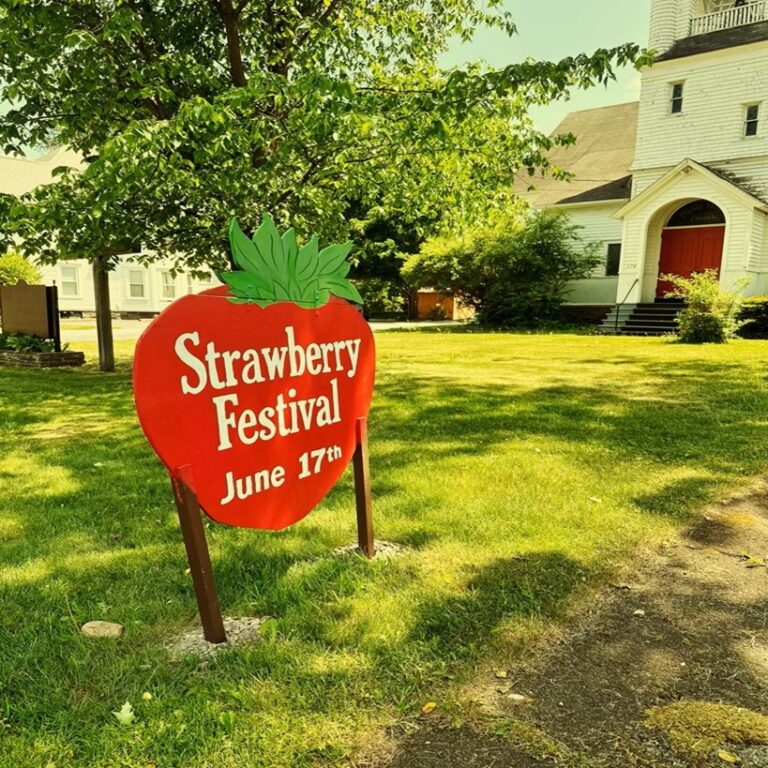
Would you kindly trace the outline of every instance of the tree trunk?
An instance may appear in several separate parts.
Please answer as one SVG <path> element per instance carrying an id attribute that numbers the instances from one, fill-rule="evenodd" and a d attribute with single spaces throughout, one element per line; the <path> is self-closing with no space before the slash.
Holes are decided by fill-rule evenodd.
<path id="1" fill-rule="evenodd" d="M 114 372 L 114 352 L 111 310 L 109 288 L 109 272 L 101 259 L 97 258 L 93 263 L 94 290 L 96 311 L 96 320 L 99 356 L 99 367 L 102 372 Z"/>

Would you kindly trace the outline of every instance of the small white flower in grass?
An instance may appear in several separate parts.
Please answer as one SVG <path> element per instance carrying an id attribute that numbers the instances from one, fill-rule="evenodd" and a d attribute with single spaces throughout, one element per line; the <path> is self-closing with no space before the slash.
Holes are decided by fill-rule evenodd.
<path id="1" fill-rule="evenodd" d="M 142 695 L 142 699 L 145 701 L 150 701 L 154 698 L 153 697 L 152 693 L 145 691 Z"/>
<path id="2" fill-rule="evenodd" d="M 136 718 L 133 707 L 130 702 L 126 701 L 119 711 L 113 711 L 113 714 L 121 726 L 130 726 Z"/>

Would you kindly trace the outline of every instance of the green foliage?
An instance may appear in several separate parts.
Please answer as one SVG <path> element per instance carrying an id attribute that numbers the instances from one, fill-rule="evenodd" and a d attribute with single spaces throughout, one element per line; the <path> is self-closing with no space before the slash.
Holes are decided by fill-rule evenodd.
<path id="1" fill-rule="evenodd" d="M 219 279 L 229 286 L 234 301 L 258 304 L 264 306 L 279 301 L 290 301 L 308 308 L 317 308 L 327 303 L 332 294 L 362 305 L 363 301 L 355 286 L 346 278 L 351 266 L 347 259 L 353 243 L 335 244 L 320 250 L 315 236 L 299 249 L 294 229 L 289 229 L 281 237 L 270 214 L 264 214 L 262 223 L 250 239 L 242 232 L 236 219 L 232 220 L 229 233 L 232 256 L 240 271 L 218 272 Z"/>
<path id="2" fill-rule="evenodd" d="M 47 260 L 83 257 L 112 263 L 131 243 L 144 243 L 143 259 L 171 258 L 187 268 L 226 268 L 226 232 L 233 215 L 247 231 L 257 228 L 262 211 L 272 211 L 281 227 L 290 222 L 302 237 L 314 231 L 327 240 L 348 235 L 345 218 L 351 203 L 408 217 L 416 210 L 431 220 L 472 218 L 507 196 L 513 173 L 547 166 L 546 150 L 573 137 L 550 137 L 538 131 L 527 116 L 528 107 L 566 96 L 570 90 L 608 82 L 617 67 L 648 60 L 633 44 L 550 62 L 527 61 L 494 70 L 476 64 L 464 70 L 441 71 L 437 61 L 452 38 L 470 39 L 477 28 L 488 25 L 511 35 L 516 31 L 500 0 L 375 0 L 284 0 L 262 4 L 247 0 L 165 0 L 161 3 L 90 0 L 61 3 L 0 0 L 0 99 L 11 107 L 0 115 L 0 141 L 7 152 L 42 143 L 69 145 L 84 155 L 86 166 L 82 173 L 62 169 L 55 183 L 37 189 L 13 208 L 8 221 L 27 251 Z"/>
<path id="3" fill-rule="evenodd" d="M 369 278 L 361 281 L 361 292 L 364 296 L 366 317 L 373 319 L 404 319 L 407 315 L 407 297 L 399 285 L 388 280 L 376 278 Z"/>
<path id="4" fill-rule="evenodd" d="M 28 284 L 38 284 L 42 281 L 42 276 L 37 268 L 15 250 L 10 250 L 0 256 L 0 285 L 14 285 L 22 280 Z"/>
<path id="5" fill-rule="evenodd" d="M 687 278 L 676 275 L 662 275 L 660 279 L 671 282 L 675 286 L 673 290 L 667 293 L 667 297 L 684 299 L 687 307 L 678 315 L 678 334 L 680 342 L 693 344 L 708 343 L 725 343 L 735 335 L 741 324 L 738 318 L 741 302 L 739 290 L 744 284 L 740 282 L 734 291 L 726 291 L 721 288 L 717 270 L 706 270 Z"/>
<path id="6" fill-rule="evenodd" d="M 21 334 L 4 334 L 0 333 L 0 351 L 43 353 L 55 352 L 55 342 L 51 339 L 45 339 L 36 336 Z M 66 349 L 65 345 L 62 349 Z"/>
<path id="7" fill-rule="evenodd" d="M 358 282 L 365 300 L 366 313 L 368 317 L 388 318 L 406 317 L 413 290 L 402 277 L 402 268 L 408 256 L 417 253 L 429 233 L 434 231 L 439 223 L 437 218 L 413 210 L 408 214 L 391 214 L 384 209 L 376 207 L 367 211 L 361 205 L 353 205 L 349 212 L 349 222 L 355 257 L 350 275 Z"/>
<path id="8" fill-rule="evenodd" d="M 742 301 L 739 317 L 742 324 L 738 331 L 738 335 L 744 338 L 759 339 L 768 339 L 768 296 L 759 296 L 747 298 Z"/>
<path id="9" fill-rule="evenodd" d="M 555 319 L 566 294 L 568 281 L 589 276 L 600 261 L 596 246 L 584 244 L 578 234 L 579 227 L 573 225 L 566 215 L 557 211 L 533 211 L 519 205 L 502 215 L 496 215 L 483 224 L 468 228 L 456 237 L 439 237 L 427 241 L 419 254 L 406 261 L 403 276 L 415 286 L 452 293 L 476 309 L 479 323 L 499 327 L 530 327 Z"/>

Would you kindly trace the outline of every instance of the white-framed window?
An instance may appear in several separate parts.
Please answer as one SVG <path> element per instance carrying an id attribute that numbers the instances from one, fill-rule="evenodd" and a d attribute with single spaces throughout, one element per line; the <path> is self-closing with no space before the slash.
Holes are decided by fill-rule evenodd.
<path id="1" fill-rule="evenodd" d="M 176 286 L 175 279 L 172 273 L 168 271 L 164 271 L 161 273 L 162 287 L 162 297 L 165 299 L 174 299 L 176 296 Z"/>
<path id="2" fill-rule="evenodd" d="M 605 276 L 618 276 L 619 274 L 620 263 L 622 247 L 621 243 L 609 243 L 607 246 L 605 268 Z"/>
<path id="3" fill-rule="evenodd" d="M 683 110 L 684 92 L 684 83 L 682 82 L 671 83 L 670 114 L 681 114 Z"/>
<path id="4" fill-rule="evenodd" d="M 191 274 L 187 274 L 186 276 L 187 290 L 187 294 L 191 294 L 194 293 L 194 280 Z"/>
<path id="5" fill-rule="evenodd" d="M 80 295 L 79 274 L 79 269 L 77 266 L 65 265 L 61 265 L 61 293 L 62 297 L 77 297 Z"/>
<path id="6" fill-rule="evenodd" d="M 139 299 L 145 298 L 145 271 L 138 269 L 128 271 L 128 294 L 130 298 Z"/>
<path id="7" fill-rule="evenodd" d="M 758 135 L 760 104 L 751 104 L 745 106 L 744 119 L 744 137 L 753 137 Z"/>

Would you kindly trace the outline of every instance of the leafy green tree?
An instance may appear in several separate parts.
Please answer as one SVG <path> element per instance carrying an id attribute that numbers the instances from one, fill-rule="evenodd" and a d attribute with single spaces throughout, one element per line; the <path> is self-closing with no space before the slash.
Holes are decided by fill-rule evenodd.
<path id="1" fill-rule="evenodd" d="M 665 295 L 669 298 L 680 298 L 687 304 L 678 316 L 678 337 L 681 342 L 693 344 L 708 343 L 725 343 L 734 337 L 743 323 L 739 318 L 742 302 L 740 291 L 750 282 L 746 279 L 738 281 L 733 291 L 727 291 L 721 288 L 717 271 L 711 269 L 685 277 L 674 275 L 662 275 L 661 279 L 672 283 L 674 288 Z"/>
<path id="2" fill-rule="evenodd" d="M 38 284 L 43 280 L 39 270 L 19 253 L 13 250 L 9 250 L 4 254 L 0 256 L 0 285 L 16 285 L 19 281 L 23 281 L 29 284 Z"/>
<path id="3" fill-rule="evenodd" d="M 404 266 L 404 277 L 415 286 L 453 293 L 475 309 L 479 323 L 499 327 L 532 326 L 557 319 L 558 310 L 567 295 L 567 282 L 589 276 L 602 259 L 595 244 L 584 244 L 579 235 L 579 229 L 562 211 L 533 211 L 520 202 L 512 208 L 492 216 L 483 224 L 467 228 L 457 236 L 437 237 L 426 241 L 419 254 L 410 258 Z"/>
<path id="4" fill-rule="evenodd" d="M 414 298 L 412 287 L 402 277 L 402 268 L 408 256 L 418 253 L 421 246 L 428 235 L 436 230 L 440 222 L 437 213 L 431 216 L 421 215 L 416 210 L 409 216 L 393 214 L 378 206 L 368 210 L 352 206 L 348 219 L 354 247 L 352 256 L 354 265 L 350 276 L 358 282 L 365 297 L 366 310 L 369 316 L 405 314 Z"/>
<path id="5" fill-rule="evenodd" d="M 498 0 L 488 0 L 483 9 L 471 0 L 0 0 L 0 98 L 12 107 L 0 117 L 0 139 L 7 152 L 42 143 L 67 144 L 82 154 L 88 164 L 81 174 L 62 169 L 55 182 L 31 193 L 11 214 L 11 224 L 22 239 L 24 249 L 44 260 L 89 257 L 98 277 L 113 267 L 125 243 L 143 243 L 143 259 L 172 258 L 185 268 L 221 268 L 226 261 L 226 228 L 234 215 L 247 230 L 256 229 L 263 211 L 271 211 L 281 228 L 291 224 L 302 238 L 315 231 L 326 241 L 346 235 L 345 214 L 351 200 L 397 214 L 452 211 L 461 220 L 493 202 L 502 180 L 506 186 L 518 168 L 546 166 L 546 153 L 554 141 L 537 131 L 525 114 L 528 107 L 610 79 L 616 67 L 639 60 L 638 46 L 626 45 L 553 63 L 528 61 L 496 70 L 440 71 L 437 59 L 455 35 L 467 40 L 478 26 L 489 25 L 514 34 L 514 25 Z"/>

